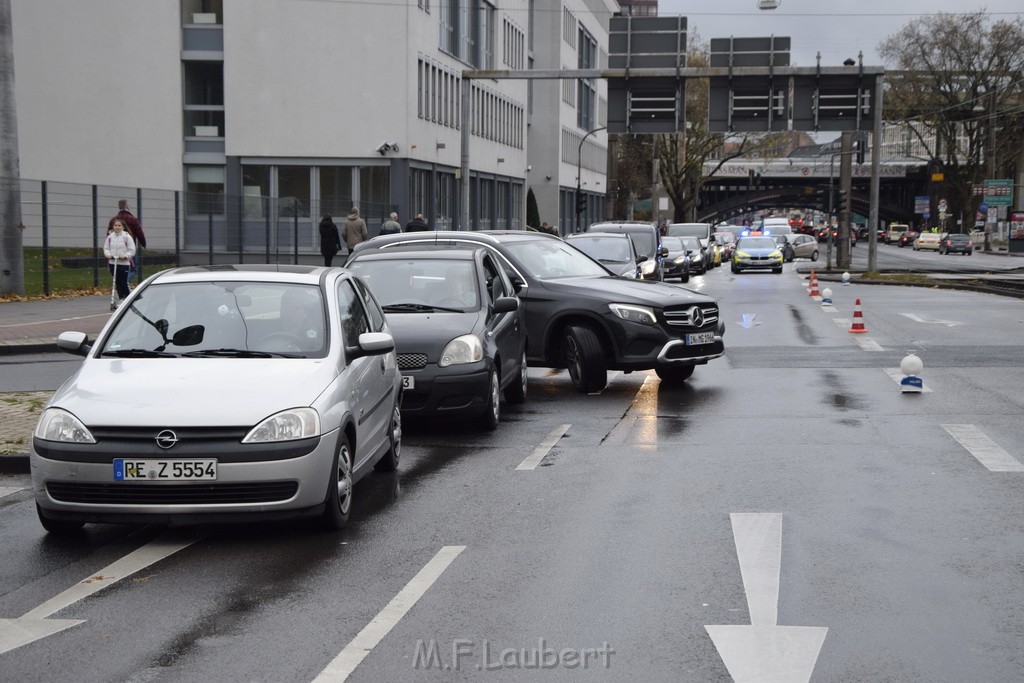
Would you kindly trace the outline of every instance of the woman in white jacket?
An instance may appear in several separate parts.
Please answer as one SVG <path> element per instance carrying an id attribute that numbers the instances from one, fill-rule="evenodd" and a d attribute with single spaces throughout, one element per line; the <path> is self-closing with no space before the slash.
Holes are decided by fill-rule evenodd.
<path id="1" fill-rule="evenodd" d="M 108 260 L 108 267 L 114 278 L 118 299 L 122 301 L 129 295 L 128 277 L 131 259 L 136 254 L 136 248 L 133 239 L 126 230 L 123 222 L 119 219 L 115 219 L 112 224 L 112 231 L 108 234 L 104 244 L 104 255 Z"/>

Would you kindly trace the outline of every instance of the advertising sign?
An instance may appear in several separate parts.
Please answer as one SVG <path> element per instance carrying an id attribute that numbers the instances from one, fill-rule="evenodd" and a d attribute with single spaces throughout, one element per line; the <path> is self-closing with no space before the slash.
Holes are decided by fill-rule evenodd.
<path id="1" fill-rule="evenodd" d="M 929 196 L 915 196 L 914 201 L 914 213 L 919 214 L 928 214 L 930 207 L 930 200 Z"/>
<path id="2" fill-rule="evenodd" d="M 984 200 L 990 207 L 1001 206 L 1010 206 L 1012 202 L 1013 188 L 1013 179 L 996 179 L 994 180 L 984 180 Z"/>

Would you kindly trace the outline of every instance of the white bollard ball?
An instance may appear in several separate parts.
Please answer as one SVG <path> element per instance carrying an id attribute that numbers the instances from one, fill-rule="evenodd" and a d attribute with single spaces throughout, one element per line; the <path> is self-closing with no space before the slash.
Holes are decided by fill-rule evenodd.
<path id="1" fill-rule="evenodd" d="M 822 301 L 824 303 L 831 303 L 833 292 L 830 288 L 826 288 L 821 291 Z"/>
<path id="2" fill-rule="evenodd" d="M 845 285 L 849 285 L 850 283 L 850 277 L 851 277 L 849 272 L 844 272 L 842 275 L 842 284 Z"/>
<path id="3" fill-rule="evenodd" d="M 918 376 L 923 369 L 923 361 L 911 351 L 901 362 L 900 368 L 904 375 L 911 376 Z"/>

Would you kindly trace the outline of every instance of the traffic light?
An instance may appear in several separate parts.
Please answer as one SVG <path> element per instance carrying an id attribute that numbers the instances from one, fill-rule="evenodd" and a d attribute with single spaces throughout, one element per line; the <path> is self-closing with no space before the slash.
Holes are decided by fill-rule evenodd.
<path id="1" fill-rule="evenodd" d="M 865 140 L 859 139 L 855 141 L 855 159 L 857 164 L 863 164 L 865 161 L 865 153 L 866 145 Z"/>
<path id="2" fill-rule="evenodd" d="M 815 204 L 821 208 L 821 210 L 827 210 L 829 207 L 829 189 L 826 187 L 819 187 L 814 191 L 815 200 Z"/>
<path id="3" fill-rule="evenodd" d="M 848 190 L 842 188 L 838 188 L 836 196 L 837 202 L 835 206 L 836 210 L 845 210 L 845 208 L 848 204 L 849 198 L 849 194 Z"/>
<path id="4" fill-rule="evenodd" d="M 587 207 L 587 196 L 584 194 L 577 194 L 576 199 L 576 213 L 581 214 L 585 212 Z"/>

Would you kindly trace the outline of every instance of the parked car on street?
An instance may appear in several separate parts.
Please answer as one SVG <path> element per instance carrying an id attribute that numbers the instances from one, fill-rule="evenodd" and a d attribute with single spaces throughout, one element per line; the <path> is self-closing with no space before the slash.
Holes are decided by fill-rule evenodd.
<path id="1" fill-rule="evenodd" d="M 913 242 L 921 234 L 917 231 L 909 230 L 903 233 L 898 239 L 897 246 L 901 248 L 905 246 L 913 246 Z"/>
<path id="2" fill-rule="evenodd" d="M 940 236 L 940 245 L 938 250 L 940 254 L 944 254 L 959 253 L 969 255 L 973 254 L 973 242 L 969 236 L 965 234 L 948 233 Z"/>
<path id="3" fill-rule="evenodd" d="M 705 255 L 706 248 L 702 247 L 699 239 L 695 237 L 678 237 L 686 253 L 690 259 L 689 266 L 691 275 L 704 275 L 707 271 L 707 264 L 708 260 Z"/>
<path id="4" fill-rule="evenodd" d="M 349 520 L 354 484 L 372 469 L 394 470 L 399 464 L 402 432 L 400 406 L 402 389 L 393 340 L 384 314 L 364 284 L 348 270 L 307 266 L 220 265 L 166 270 L 146 279 L 118 308 L 95 341 L 79 331 L 60 334 L 57 346 L 84 358 L 78 370 L 51 396 L 31 437 L 31 471 L 39 520 L 50 533 L 70 533 L 87 522 L 160 524 L 218 522 L 315 516 L 328 528 L 341 528 Z"/>
<path id="5" fill-rule="evenodd" d="M 628 235 L 611 233 L 571 233 L 565 237 L 566 242 L 572 245 L 600 263 L 614 274 L 624 277 L 635 279 L 642 279 L 641 265 L 648 258 L 637 254 L 633 241 Z"/>
<path id="6" fill-rule="evenodd" d="M 936 233 L 920 233 L 913 243 L 913 250 L 934 250 L 938 251 L 940 247 L 940 235 Z"/>
<path id="7" fill-rule="evenodd" d="M 809 235 L 801 233 L 790 233 L 788 234 L 777 234 L 771 236 L 781 249 L 786 262 L 790 262 L 797 258 L 806 258 L 816 262 L 819 256 L 818 244 L 815 238 Z"/>
<path id="8" fill-rule="evenodd" d="M 662 249 L 658 227 L 651 223 L 641 222 L 604 222 L 592 224 L 585 232 L 592 233 L 600 232 L 624 234 L 629 235 L 633 242 L 638 255 L 646 257 L 645 261 L 641 264 L 642 279 L 659 281 L 663 280 L 663 261 L 665 254 Z"/>
<path id="9" fill-rule="evenodd" d="M 558 237 L 522 231 L 441 231 L 429 233 L 406 233 L 376 237 L 355 247 L 356 257 L 363 251 L 401 249 L 449 249 L 485 246 L 504 268 L 525 307 L 528 363 L 536 367 L 565 368 L 578 391 L 585 393 L 599 391 L 607 384 L 607 370 L 631 371 L 653 369 L 665 383 L 681 383 L 691 376 L 696 366 L 724 355 L 724 326 L 716 299 L 677 285 L 625 279 L 611 275 L 606 269 Z"/>
<path id="10" fill-rule="evenodd" d="M 772 237 L 768 236 L 750 236 L 741 238 L 737 243 L 732 262 L 732 272 L 737 274 L 747 269 L 770 269 L 775 273 L 783 273 L 783 253 Z"/>
<path id="11" fill-rule="evenodd" d="M 404 251 L 392 250 L 358 252 L 345 266 L 363 279 L 383 309 L 394 337 L 404 390 L 402 417 L 470 417 L 483 429 L 493 430 L 499 425 L 501 392 L 510 404 L 524 403 L 527 391 L 526 325 L 521 305 L 505 272 L 488 250 L 480 248 L 461 250 Z"/>
<path id="12" fill-rule="evenodd" d="M 736 240 L 736 233 L 729 231 L 721 231 L 713 233 L 712 237 L 718 244 L 722 251 L 722 259 L 725 261 L 731 261 L 732 255 Z"/>
<path id="13" fill-rule="evenodd" d="M 708 223 L 672 223 L 667 226 L 666 231 L 666 235 L 681 237 L 696 237 L 700 242 L 705 260 L 705 270 L 711 270 L 714 266 L 714 254 L 712 250 L 708 249 L 712 233 L 712 226 Z"/>
<path id="14" fill-rule="evenodd" d="M 691 269 L 691 255 L 684 246 L 681 238 L 669 236 L 662 236 L 662 243 L 668 252 L 664 261 L 665 279 L 676 278 L 685 283 L 689 281 Z"/>

